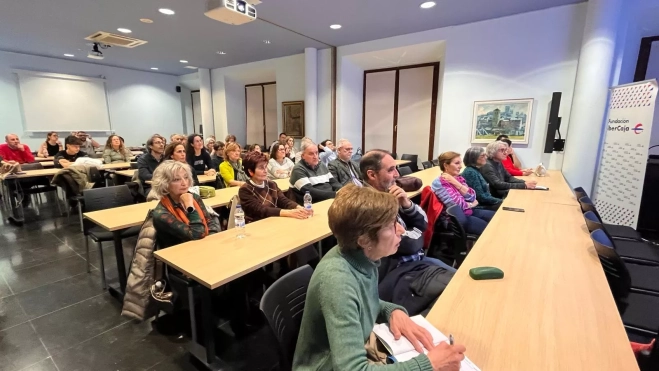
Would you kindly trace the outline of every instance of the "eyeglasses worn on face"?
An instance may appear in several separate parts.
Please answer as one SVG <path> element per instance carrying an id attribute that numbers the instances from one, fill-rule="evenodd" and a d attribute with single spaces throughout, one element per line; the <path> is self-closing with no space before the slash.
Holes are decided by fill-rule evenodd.
<path id="1" fill-rule="evenodd" d="M 502 152 L 503 153 L 507 152 L 507 148 L 502 148 L 498 150 L 498 152 Z"/>

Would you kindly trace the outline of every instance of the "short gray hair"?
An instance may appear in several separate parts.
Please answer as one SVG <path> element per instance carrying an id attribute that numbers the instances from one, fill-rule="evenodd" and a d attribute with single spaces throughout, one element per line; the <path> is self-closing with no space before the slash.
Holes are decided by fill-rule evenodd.
<path id="1" fill-rule="evenodd" d="M 186 171 L 191 186 L 193 179 L 191 169 L 188 164 L 172 160 L 167 160 L 158 165 L 153 174 L 152 181 L 152 189 L 149 195 L 153 195 L 159 199 L 163 197 L 169 193 L 169 185 L 174 179 L 177 173 L 181 170 Z"/>
<path id="2" fill-rule="evenodd" d="M 503 147 L 507 147 L 507 144 L 498 140 L 487 145 L 486 149 L 485 150 L 488 158 L 493 158 L 495 154 L 499 151 L 499 149 Z"/>
<path id="3" fill-rule="evenodd" d="M 302 140 L 300 148 L 301 152 L 305 152 L 306 149 L 310 147 L 317 147 L 317 146 L 313 141 L 309 140 Z"/>
<path id="4" fill-rule="evenodd" d="M 337 149 L 341 148 L 347 144 L 345 143 L 352 143 L 347 139 L 339 139 L 336 146 Z"/>
<path id="5" fill-rule="evenodd" d="M 467 166 L 475 167 L 477 164 L 479 158 L 485 151 L 486 150 L 482 147 L 471 147 L 466 151 L 463 159 L 463 163 Z"/>

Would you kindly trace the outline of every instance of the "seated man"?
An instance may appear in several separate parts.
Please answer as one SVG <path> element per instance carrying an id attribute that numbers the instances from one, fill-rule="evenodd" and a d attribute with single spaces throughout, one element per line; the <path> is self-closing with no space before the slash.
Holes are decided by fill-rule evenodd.
<path id="1" fill-rule="evenodd" d="M 140 156 L 137 161 L 138 167 L 138 177 L 142 184 L 146 195 L 150 189 L 150 187 L 146 182 L 152 179 L 154 171 L 162 161 L 165 146 L 164 142 L 164 138 L 158 135 L 154 135 L 146 142 L 146 149 L 148 152 Z"/>
<path id="2" fill-rule="evenodd" d="M 360 170 L 364 177 L 365 184 L 374 188 L 381 192 L 387 192 L 395 196 L 399 204 L 399 208 L 396 221 L 405 229 L 397 252 L 389 257 L 382 260 L 379 271 L 381 280 L 388 273 L 403 263 L 422 260 L 454 272 L 455 269 L 445 264 L 441 260 L 425 256 L 423 248 L 424 243 L 423 233 L 428 226 L 427 216 L 421 207 L 413 203 L 407 196 L 406 192 L 395 183 L 399 175 L 395 161 L 389 153 L 383 150 L 371 150 L 362 157 L 360 164 Z"/>
<path id="3" fill-rule="evenodd" d="M 3 160 L 7 162 L 14 161 L 20 164 L 27 163 L 31 163 L 35 161 L 34 157 L 30 150 L 28 146 L 20 143 L 19 137 L 15 134 L 9 134 L 5 136 L 5 144 L 0 144 L 0 156 Z"/>
<path id="4" fill-rule="evenodd" d="M 291 187 L 296 197 L 296 202 L 301 205 L 303 204 L 303 198 L 306 192 L 309 192 L 312 197 L 313 202 L 317 202 L 329 199 L 334 198 L 337 190 L 342 187 L 332 175 L 324 164 L 320 163 L 318 152 L 318 148 L 316 144 L 309 140 L 302 142 L 301 149 L 302 154 L 301 159 L 294 167 L 291 173 L 290 181 Z"/>
<path id="5" fill-rule="evenodd" d="M 82 143 L 80 147 L 81 150 L 89 155 L 94 155 L 96 149 L 100 147 L 100 144 L 93 139 L 90 135 L 83 131 L 73 132 L 72 131 L 71 135 L 76 136 L 80 139 Z"/>
<path id="6" fill-rule="evenodd" d="M 83 157 L 88 157 L 88 154 L 80 149 L 83 143 L 78 137 L 72 135 L 65 138 L 65 150 L 58 152 L 54 157 L 54 168 L 67 168 L 73 164 L 78 158 Z"/>
<path id="7" fill-rule="evenodd" d="M 361 186 L 362 182 L 361 180 L 362 176 L 359 168 L 359 164 L 351 160 L 353 149 L 352 144 L 346 139 L 339 139 L 337 147 L 337 152 L 338 158 L 332 161 L 328 164 L 328 168 L 333 177 L 340 183 L 342 187 L 349 183 L 353 183 L 357 185 Z"/>

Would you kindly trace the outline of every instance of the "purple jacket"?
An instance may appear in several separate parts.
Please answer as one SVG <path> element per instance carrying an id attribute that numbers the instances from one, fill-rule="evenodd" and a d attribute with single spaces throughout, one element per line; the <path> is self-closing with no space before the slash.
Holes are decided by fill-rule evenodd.
<path id="1" fill-rule="evenodd" d="M 473 202 L 476 198 L 476 194 L 473 189 L 468 187 L 464 178 L 458 175 L 454 177 L 456 180 L 469 189 L 468 193 L 464 197 L 452 184 L 445 180 L 440 176 L 439 179 L 449 198 L 456 204 L 460 205 L 465 215 L 469 216 L 473 214 L 472 210 L 467 203 Z"/>

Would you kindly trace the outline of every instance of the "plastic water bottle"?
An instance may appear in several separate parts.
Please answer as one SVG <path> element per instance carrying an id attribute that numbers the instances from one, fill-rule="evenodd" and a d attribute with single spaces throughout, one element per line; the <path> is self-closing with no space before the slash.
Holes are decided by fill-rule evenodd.
<path id="1" fill-rule="evenodd" d="M 312 209 L 312 197 L 308 191 L 306 191 L 304 196 L 303 198 L 305 211 L 306 210 L 310 212 Z"/>
<path id="2" fill-rule="evenodd" d="M 245 217 L 244 212 L 240 204 L 239 203 L 236 207 L 234 215 L 235 228 L 237 232 L 237 238 L 241 239 L 242 238 L 246 237 L 245 232 Z"/>

